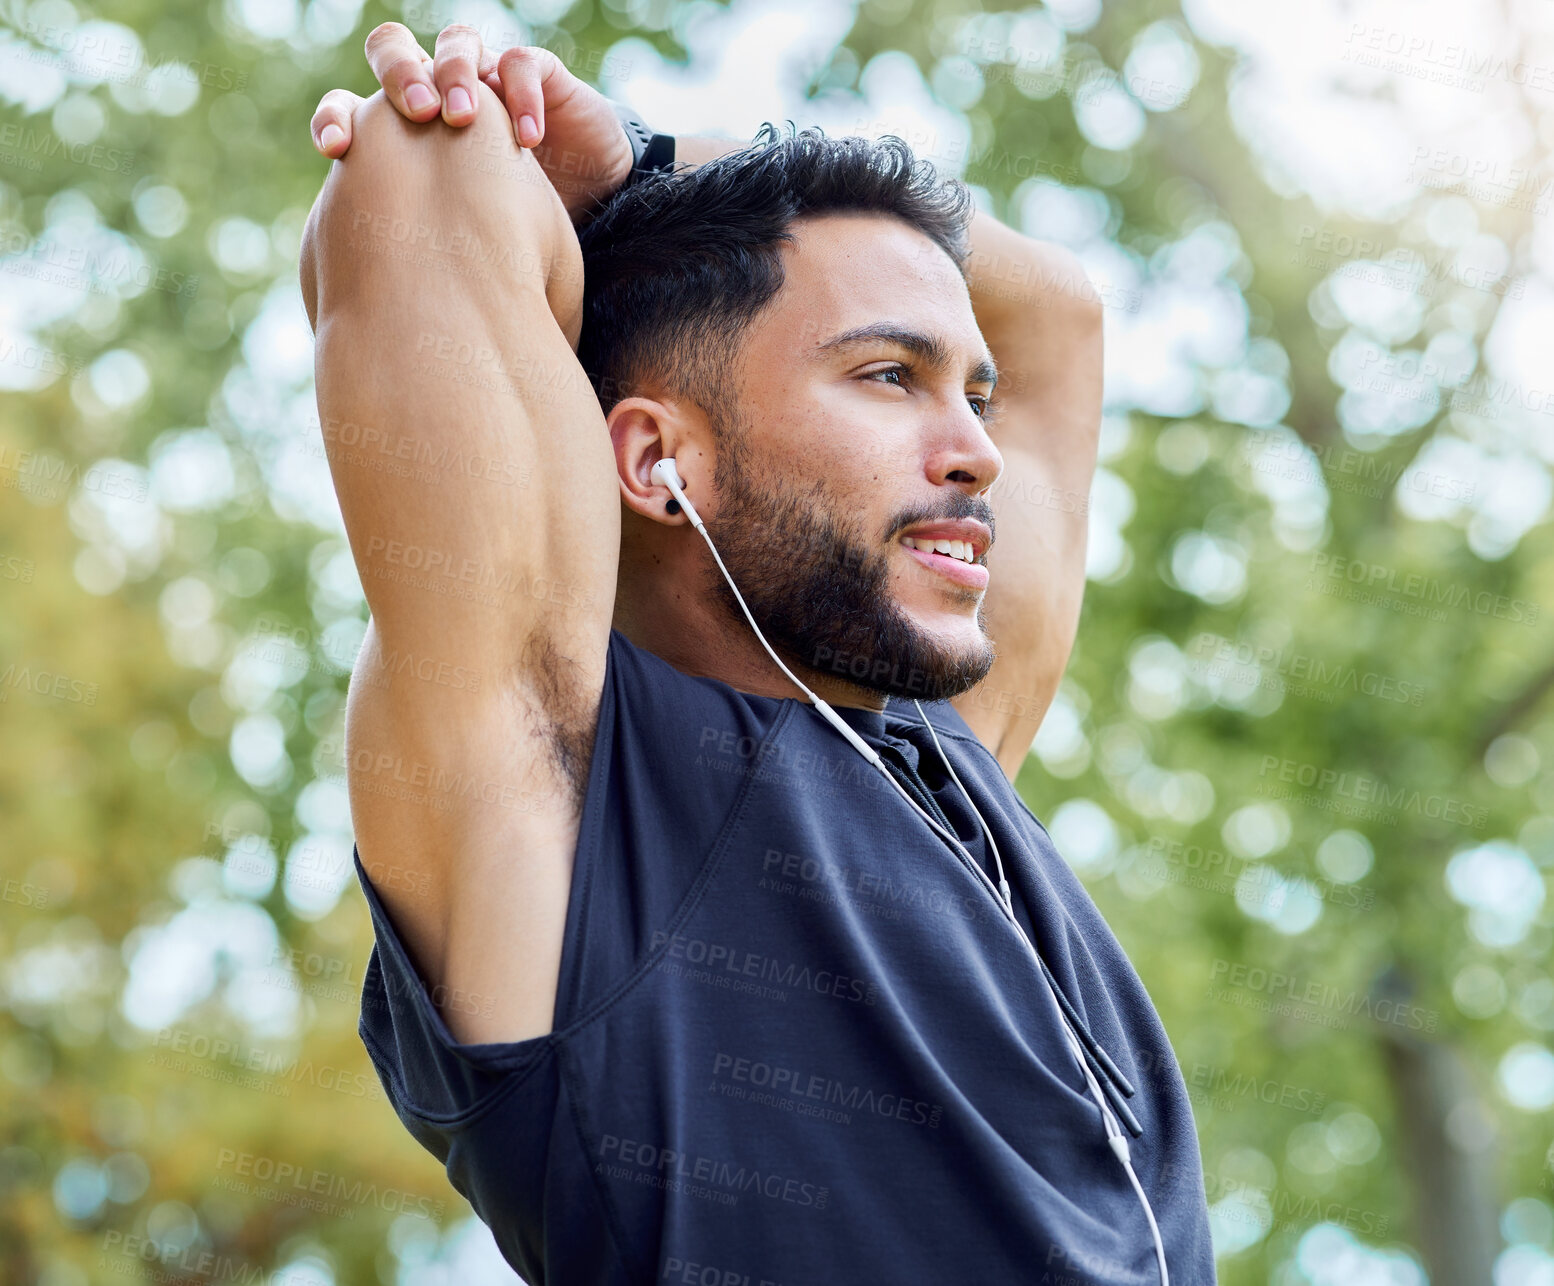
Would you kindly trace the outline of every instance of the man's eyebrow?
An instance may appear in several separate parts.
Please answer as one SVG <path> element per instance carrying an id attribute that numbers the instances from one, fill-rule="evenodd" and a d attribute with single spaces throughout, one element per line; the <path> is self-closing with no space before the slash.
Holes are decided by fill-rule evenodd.
<path id="1" fill-rule="evenodd" d="M 812 351 L 819 355 L 872 343 L 889 342 L 909 351 L 925 365 L 935 370 L 948 370 L 952 364 L 951 352 L 938 336 L 889 322 L 879 322 L 852 328 L 816 345 Z M 975 360 L 967 371 L 967 382 L 996 384 L 999 371 L 989 355 Z"/>

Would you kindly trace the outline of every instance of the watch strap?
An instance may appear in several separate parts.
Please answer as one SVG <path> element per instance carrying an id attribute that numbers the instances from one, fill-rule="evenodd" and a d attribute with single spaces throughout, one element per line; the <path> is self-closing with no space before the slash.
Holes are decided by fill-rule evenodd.
<path id="1" fill-rule="evenodd" d="M 611 104 L 622 124 L 633 153 L 633 166 L 622 188 L 633 186 L 648 174 L 669 170 L 674 164 L 675 140 L 673 135 L 656 133 L 629 108 L 623 104 L 611 100 Z"/>

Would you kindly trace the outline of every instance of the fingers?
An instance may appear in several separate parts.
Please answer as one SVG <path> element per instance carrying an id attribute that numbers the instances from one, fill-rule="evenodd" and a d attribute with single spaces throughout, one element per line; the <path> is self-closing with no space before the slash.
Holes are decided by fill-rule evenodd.
<path id="1" fill-rule="evenodd" d="M 310 129 L 316 150 L 330 159 L 339 159 L 350 147 L 352 118 L 355 108 L 364 101 L 359 95 L 340 87 L 329 91 L 323 96 L 311 120 Z"/>
<path id="2" fill-rule="evenodd" d="M 433 77 L 433 64 L 409 29 L 398 23 L 387 22 L 373 29 L 366 38 L 366 56 L 372 71 L 397 110 L 411 120 L 425 122 L 437 115 L 441 102 Z"/>
<path id="3" fill-rule="evenodd" d="M 435 51 L 434 79 L 443 104 L 443 119 L 450 125 L 465 125 L 474 118 L 476 109 L 475 88 L 480 76 L 483 47 L 480 35 L 473 27 L 463 24 L 453 24 L 444 28 L 437 37 Z"/>
<path id="4" fill-rule="evenodd" d="M 492 87 L 494 91 L 500 93 L 498 71 L 499 54 L 495 51 L 487 50 L 482 44 L 479 65 L 479 78 Z"/>
<path id="5" fill-rule="evenodd" d="M 507 50 L 500 56 L 498 67 L 504 102 L 516 128 L 517 140 L 522 147 L 533 148 L 543 139 L 545 125 L 545 103 L 547 92 L 553 100 L 558 100 L 559 79 L 571 77 L 560 60 L 551 51 L 537 47 L 519 46 Z"/>

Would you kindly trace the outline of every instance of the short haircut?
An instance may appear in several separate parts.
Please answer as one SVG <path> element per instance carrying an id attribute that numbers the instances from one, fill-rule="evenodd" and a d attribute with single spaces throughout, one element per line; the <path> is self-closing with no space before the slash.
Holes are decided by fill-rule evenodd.
<path id="1" fill-rule="evenodd" d="M 653 174 L 612 196 L 578 234 L 584 262 L 584 304 L 578 355 L 606 414 L 623 398 L 644 393 L 645 378 L 704 409 L 715 426 L 733 423 L 734 375 L 747 330 L 784 284 L 780 249 L 797 217 L 829 213 L 870 212 L 895 216 L 939 245 L 964 278 L 974 197 L 960 180 L 943 179 L 900 138 L 827 137 L 817 126 L 784 134 L 768 121 L 748 146 L 687 170 Z"/>

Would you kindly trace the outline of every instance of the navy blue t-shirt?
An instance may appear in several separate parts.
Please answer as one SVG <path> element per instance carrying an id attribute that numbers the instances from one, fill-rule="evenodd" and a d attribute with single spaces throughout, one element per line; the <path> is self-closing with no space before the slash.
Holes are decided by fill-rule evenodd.
<path id="1" fill-rule="evenodd" d="M 1159 1274 L 1144 1211 L 1106 1137 L 1048 988 L 993 892 L 807 701 L 745 694 L 716 679 L 687 676 L 613 629 L 566 918 L 553 1031 L 510 1043 L 460 1044 L 453 1039 L 356 856 L 377 939 L 364 978 L 360 1033 L 397 1115 L 488 1225 L 509 1264 L 534 1286 L 676 1283 L 787 1286 L 1017 1281 L 1149 1286 Z M 1128 1102 L 1145 1131 L 1130 1141 L 1134 1166 L 1155 1210 L 1175 1286 L 1216 1282 L 1195 1126 L 1181 1073 L 1147 992 L 1087 892 L 951 703 L 922 703 L 946 753 L 996 838 L 1018 916 L 1086 1025 L 1138 1090 Z M 996 885 L 991 856 L 909 700 L 880 711 L 838 709 L 877 748 L 896 745 Z"/>

